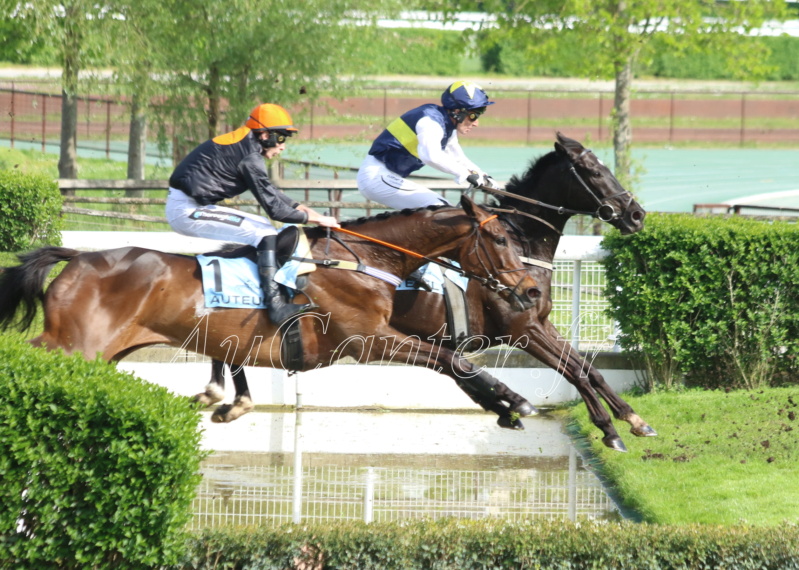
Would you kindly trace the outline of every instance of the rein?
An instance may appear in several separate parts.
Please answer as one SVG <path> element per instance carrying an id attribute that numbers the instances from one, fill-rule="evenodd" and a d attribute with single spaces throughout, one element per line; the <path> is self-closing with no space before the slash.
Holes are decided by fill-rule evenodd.
<path id="1" fill-rule="evenodd" d="M 553 205 L 531 198 L 526 197 L 493 187 L 481 185 L 476 188 L 486 192 L 508 197 L 555 211 L 561 215 L 565 214 L 578 215 L 587 215 L 605 222 L 609 222 L 619 218 L 621 215 L 608 201 L 620 195 L 626 194 L 630 197 L 627 206 L 631 203 L 633 199 L 632 194 L 628 191 L 624 190 L 607 197 L 602 201 L 588 185 L 576 170 L 574 162 L 569 158 L 569 170 L 577 180 L 581 188 L 585 190 L 597 204 L 597 211 L 575 210 Z M 578 159 L 591 151 L 588 149 L 583 149 Z M 607 213 L 606 210 L 610 211 L 610 215 L 602 215 Z"/>
<path id="2" fill-rule="evenodd" d="M 431 258 L 411 250 L 402 247 L 395 244 L 343 228 L 332 228 L 334 231 L 342 233 L 368 241 L 425 261 L 429 263 L 433 263 L 445 268 L 452 270 L 465 277 L 476 280 L 488 288 L 496 291 L 500 289 L 499 283 L 483 265 L 489 275 L 487 278 L 476 275 L 467 271 L 453 264 L 440 259 Z M 475 233 L 486 224 L 491 221 L 498 218 L 498 214 L 494 214 L 481 222 L 474 228 Z M 478 242 L 480 238 L 479 232 L 477 238 Z"/>

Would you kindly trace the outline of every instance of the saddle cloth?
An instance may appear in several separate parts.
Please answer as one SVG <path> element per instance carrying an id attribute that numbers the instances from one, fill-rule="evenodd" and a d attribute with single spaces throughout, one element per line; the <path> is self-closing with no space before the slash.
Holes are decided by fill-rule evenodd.
<path id="1" fill-rule="evenodd" d="M 468 284 L 468 278 L 451 269 L 445 268 L 433 263 L 428 263 L 420 268 L 422 279 L 430 288 L 432 293 L 444 294 L 444 280 L 446 279 L 456 284 L 461 290 L 466 291 Z M 427 291 L 421 286 L 417 285 L 415 280 L 404 280 L 397 288 L 397 290 L 412 290 Z M 452 261 L 453 265 L 458 265 L 457 262 Z"/>
<path id="2" fill-rule="evenodd" d="M 201 269 L 205 307 L 210 308 L 267 308 L 260 284 L 260 279 L 256 263 L 245 257 L 219 257 L 211 255 L 200 255 L 196 257 Z M 313 264 L 291 260 L 282 266 L 276 274 L 275 281 L 292 289 L 296 288 L 296 277 L 317 269 Z M 300 232 L 293 256 L 312 258 L 310 248 L 304 233 Z"/>

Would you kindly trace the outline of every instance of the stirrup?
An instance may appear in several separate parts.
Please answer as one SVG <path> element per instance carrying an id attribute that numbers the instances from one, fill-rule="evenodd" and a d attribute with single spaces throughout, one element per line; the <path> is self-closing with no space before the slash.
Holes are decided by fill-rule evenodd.
<path id="1" fill-rule="evenodd" d="M 312 303 L 301 304 L 285 303 L 273 308 L 270 304 L 268 308 L 268 314 L 270 319 L 276 326 L 280 326 L 286 321 L 297 315 L 308 311 L 318 307 L 318 306 Z"/>

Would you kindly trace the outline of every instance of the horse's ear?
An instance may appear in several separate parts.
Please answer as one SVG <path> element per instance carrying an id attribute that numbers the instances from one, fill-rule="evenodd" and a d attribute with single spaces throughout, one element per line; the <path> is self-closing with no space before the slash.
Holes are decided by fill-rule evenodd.
<path id="1" fill-rule="evenodd" d="M 565 138 L 560 131 L 556 131 L 556 136 L 557 140 L 554 144 L 554 147 L 557 153 L 561 155 L 566 155 L 568 154 L 566 149 L 563 145 L 564 139 Z"/>
<path id="2" fill-rule="evenodd" d="M 462 194 L 460 204 L 463 209 L 470 217 L 475 218 L 477 217 L 474 201 L 466 194 Z"/>

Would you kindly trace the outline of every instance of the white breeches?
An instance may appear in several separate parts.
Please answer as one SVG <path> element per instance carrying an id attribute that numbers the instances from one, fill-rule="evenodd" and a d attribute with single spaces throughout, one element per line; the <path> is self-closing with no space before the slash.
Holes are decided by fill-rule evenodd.
<path id="1" fill-rule="evenodd" d="M 431 205 L 453 205 L 438 193 L 419 184 L 401 177 L 387 168 L 386 165 L 369 154 L 364 160 L 357 174 L 357 184 L 362 195 L 371 200 L 396 209 L 413 208 L 419 208 Z"/>
<path id="2" fill-rule="evenodd" d="M 264 236 L 277 234 L 277 231 L 267 218 L 228 207 L 216 205 L 203 206 L 180 190 L 170 188 L 166 205 L 166 215 L 169 225 L 179 234 L 250 245 L 257 247 Z"/>

